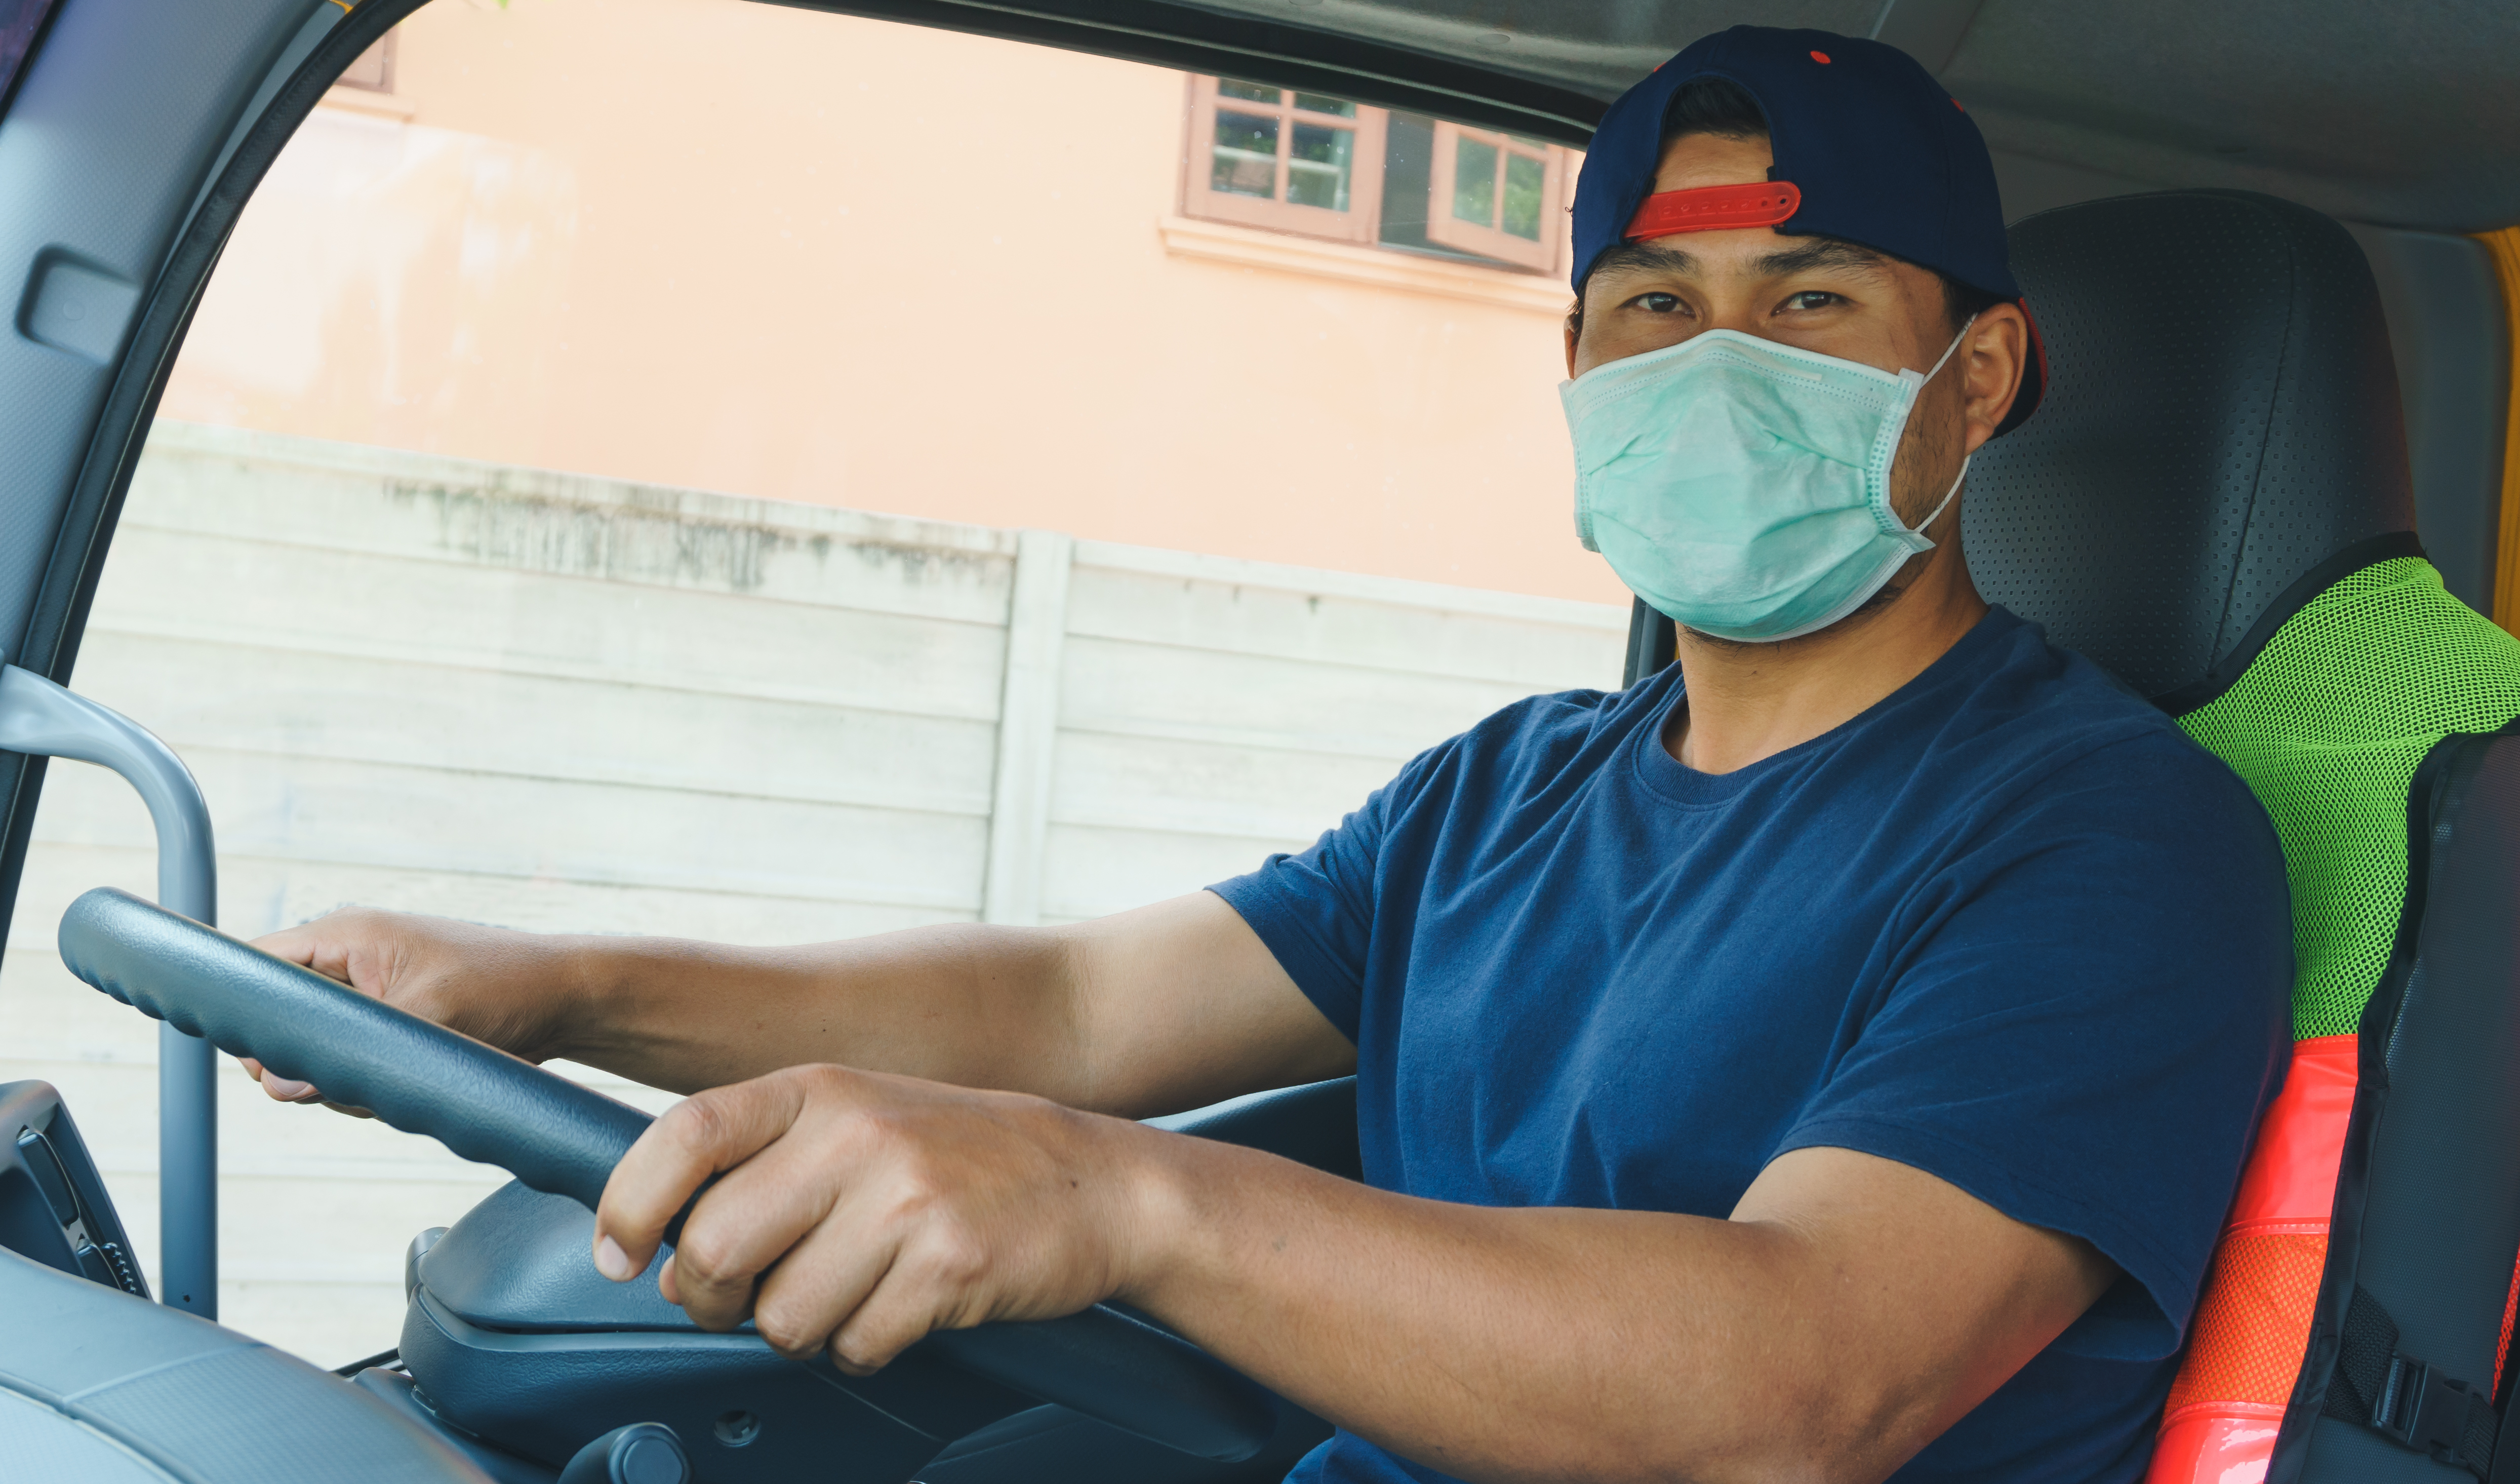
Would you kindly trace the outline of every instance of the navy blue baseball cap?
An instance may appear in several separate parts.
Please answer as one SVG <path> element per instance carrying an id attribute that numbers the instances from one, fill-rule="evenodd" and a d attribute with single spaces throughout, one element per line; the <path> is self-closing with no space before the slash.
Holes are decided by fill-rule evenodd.
<path id="1" fill-rule="evenodd" d="M 1781 234 L 1839 238 L 1935 271 L 1998 298 L 2022 301 L 2011 271 L 1997 181 L 1984 140 L 1966 111 L 1914 60 L 1888 44 L 1824 31 L 1742 25 L 1695 41 L 1623 95 L 1604 113 L 1583 162 L 1573 208 L 1574 287 L 1578 295 L 1598 259 L 1615 245 L 1693 231 L 1769 225 Z M 1774 161 L 1766 183 L 1654 194 L 1653 185 L 1672 101 L 1683 86 L 1699 78 L 1724 78 L 1749 93 L 1766 116 Z M 2035 323 L 2023 383 L 1998 433 L 2019 425 L 2039 405 L 2046 376 Z"/>

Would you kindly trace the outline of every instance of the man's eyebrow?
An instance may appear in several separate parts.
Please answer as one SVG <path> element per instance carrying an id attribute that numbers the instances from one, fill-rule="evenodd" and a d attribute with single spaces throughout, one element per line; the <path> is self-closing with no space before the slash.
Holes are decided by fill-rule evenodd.
<path id="1" fill-rule="evenodd" d="M 1797 246 L 1765 255 L 1753 263 L 1754 271 L 1764 276 L 1774 277 L 1823 268 L 1843 268 L 1876 274 L 1886 274 L 1890 261 L 1885 255 L 1855 244 L 1831 238 L 1816 238 Z"/>

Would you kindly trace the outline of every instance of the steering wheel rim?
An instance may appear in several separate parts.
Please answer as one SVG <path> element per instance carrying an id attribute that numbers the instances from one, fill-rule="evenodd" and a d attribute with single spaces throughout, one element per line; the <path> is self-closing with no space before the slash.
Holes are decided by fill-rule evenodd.
<path id="1" fill-rule="evenodd" d="M 653 1119 L 648 1114 L 459 1033 L 404 1012 L 117 888 L 96 888 L 80 896 L 64 916 L 58 938 L 65 965 L 89 985 L 168 1024 L 375 1113 L 390 1127 L 432 1137 L 464 1158 L 503 1166 L 527 1186 L 595 1207 L 613 1167 Z M 1259 1388 L 1185 1340 L 1100 1304 L 1059 1319 L 935 1331 L 919 1343 L 977 1375 L 1182 1451 L 1220 1462 L 1237 1462 L 1258 1452 L 1274 1428 L 1274 1411 Z"/>

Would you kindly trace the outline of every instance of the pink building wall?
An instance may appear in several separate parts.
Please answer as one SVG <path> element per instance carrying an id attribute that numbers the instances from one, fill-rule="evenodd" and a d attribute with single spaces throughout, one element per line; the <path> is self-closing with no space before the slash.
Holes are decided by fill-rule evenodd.
<path id="1" fill-rule="evenodd" d="M 1625 591 L 1572 536 L 1569 456 L 1557 412 L 1563 282 L 1237 229 L 1204 235 L 1179 222 L 1186 79 L 1176 71 L 736 0 L 439 0 L 401 28 L 393 94 L 319 111 L 255 200 L 212 284 L 163 405 L 164 416 L 662 483 L 1568 598 L 1625 603 Z"/>

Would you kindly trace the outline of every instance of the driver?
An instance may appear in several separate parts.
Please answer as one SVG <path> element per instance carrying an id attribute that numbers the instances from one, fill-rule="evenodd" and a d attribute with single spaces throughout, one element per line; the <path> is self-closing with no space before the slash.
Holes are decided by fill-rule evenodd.
<path id="1" fill-rule="evenodd" d="M 2275 836 L 2244 787 L 2156 711 L 1977 593 L 1958 537 L 1969 455 L 2036 406 L 2037 339 L 2010 274 L 1991 161 L 1968 114 L 1906 55 L 1834 33 L 1741 27 L 1696 42 L 1622 97 L 1601 121 L 1575 202 L 1576 304 L 1565 338 L 1579 529 L 1635 591 L 1680 623 L 1677 664 L 1624 691 L 1535 697 L 1424 752 L 1311 847 L 1204 891 L 1072 927 L 939 926 L 790 949 L 521 933 L 357 909 L 270 936 L 264 947 L 530 1059 L 565 1057 L 692 1096 L 657 1121 L 610 1178 L 592 1260 L 623 1282 L 649 1268 L 669 1218 L 716 1175 L 655 1282 L 706 1328 L 755 1321 L 776 1348 L 867 1373 L 933 1327 L 1057 1316 L 1108 1297 L 1136 1305 L 1340 1428 L 1292 1477 L 1351 1484 L 1461 1479 L 2135 1481 L 2141 1475 L 2202 1273 L 2286 1042 L 2289 907 Z M 1131 1120 L 1354 1071 L 1366 1183 Z M 273 1097 L 320 1096 L 273 1074 Z"/>

